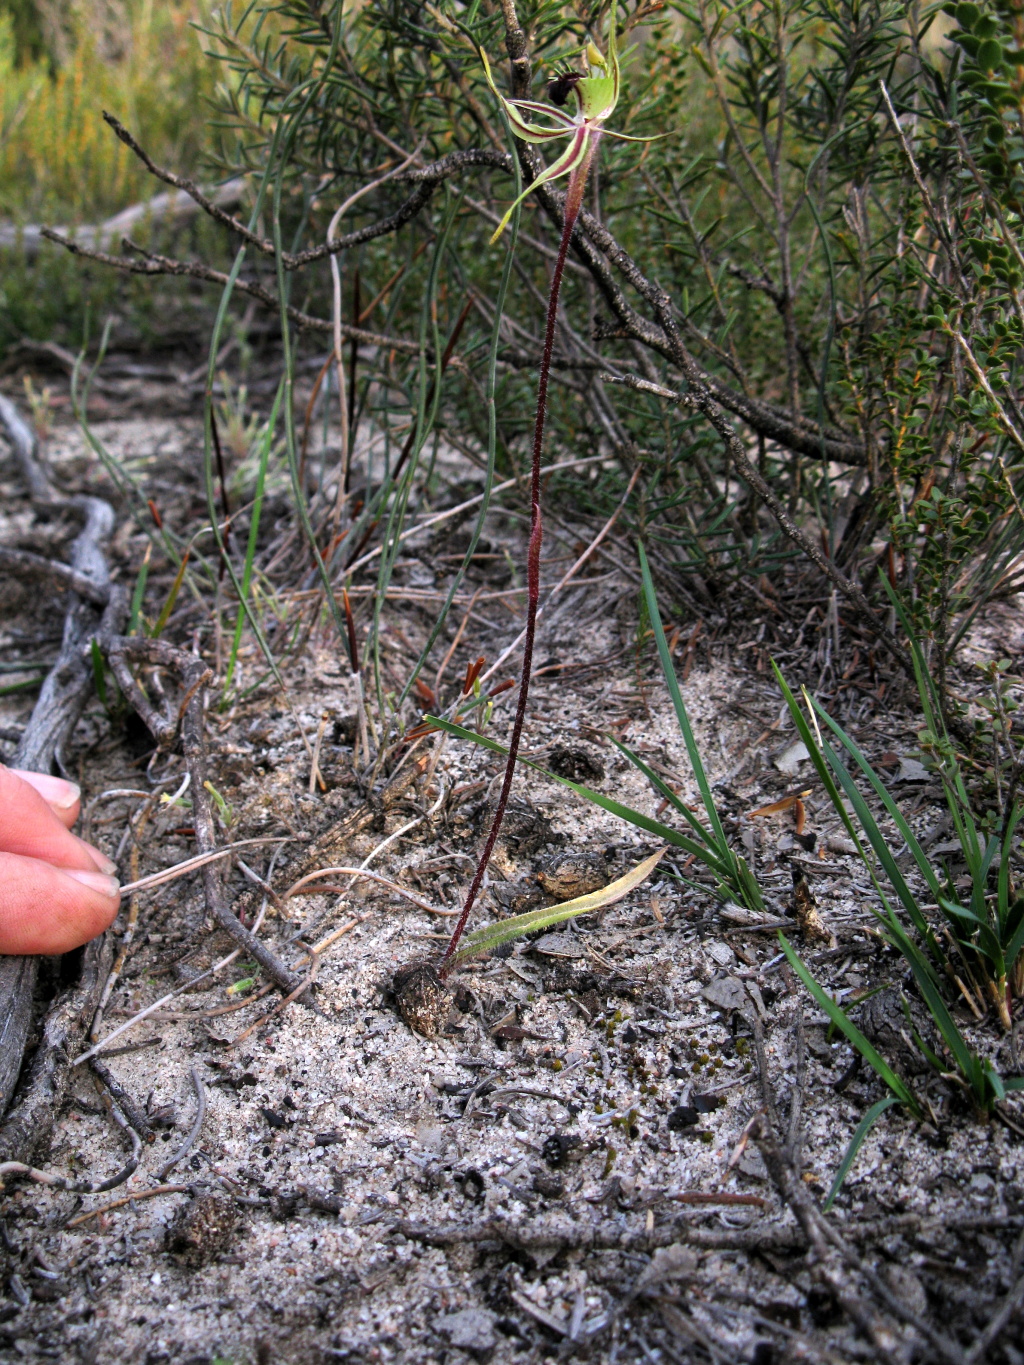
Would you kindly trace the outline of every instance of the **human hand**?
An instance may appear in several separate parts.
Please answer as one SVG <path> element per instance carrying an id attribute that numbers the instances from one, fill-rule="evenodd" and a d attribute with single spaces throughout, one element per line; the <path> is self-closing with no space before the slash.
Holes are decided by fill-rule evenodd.
<path id="1" fill-rule="evenodd" d="M 70 831 L 80 812 L 80 792 L 75 784 L 44 774 L 0 767 L 0 955 L 61 954 L 81 945 L 105 930 L 116 917 L 120 896 L 115 863 Z"/>

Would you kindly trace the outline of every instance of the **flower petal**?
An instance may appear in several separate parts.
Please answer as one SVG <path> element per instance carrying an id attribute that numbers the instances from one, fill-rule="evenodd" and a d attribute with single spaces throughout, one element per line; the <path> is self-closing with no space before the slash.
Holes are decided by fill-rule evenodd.
<path id="1" fill-rule="evenodd" d="M 502 218 L 491 239 L 492 246 L 503 233 L 515 209 L 529 194 L 540 186 L 568 174 L 578 166 L 586 154 L 591 133 L 586 127 L 580 126 L 573 140 L 557 160 L 540 173 L 513 203 Z"/>
<path id="2" fill-rule="evenodd" d="M 622 140 L 634 142 L 651 142 L 662 139 L 671 135 L 670 133 L 664 133 L 656 135 L 643 136 L 637 135 L 630 135 L 605 128 L 601 131 L 604 136 L 608 136 Z"/>
<path id="3" fill-rule="evenodd" d="M 527 142 L 538 143 L 566 137 L 575 130 L 575 122 L 564 128 L 547 128 L 528 122 L 521 117 L 510 102 L 502 99 L 502 104 L 512 129 L 516 136 Z"/>
<path id="4" fill-rule="evenodd" d="M 574 129 L 576 125 L 576 119 L 557 107 L 539 102 L 523 100 L 515 100 L 508 102 L 514 105 L 517 110 L 524 110 L 550 118 L 570 129 Z"/>

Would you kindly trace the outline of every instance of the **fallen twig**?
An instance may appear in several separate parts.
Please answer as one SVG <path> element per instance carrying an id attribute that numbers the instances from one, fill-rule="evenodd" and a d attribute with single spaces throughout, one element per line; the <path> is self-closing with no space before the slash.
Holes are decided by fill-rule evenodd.
<path id="1" fill-rule="evenodd" d="M 106 1088 L 119 1106 L 130 1125 L 144 1142 L 151 1144 L 155 1139 L 155 1133 L 142 1111 L 138 1109 L 131 1097 L 103 1064 L 94 1058 L 90 1063 L 90 1068 Z"/>
<path id="2" fill-rule="evenodd" d="M 106 1098 L 106 1107 L 114 1120 L 130 1139 L 132 1148 L 131 1155 L 125 1165 L 114 1175 L 101 1182 L 78 1182 L 41 1170 L 21 1161 L 0 1161 L 0 1190 L 4 1189 L 7 1178 L 20 1174 L 37 1183 L 61 1190 L 81 1194 L 101 1193 L 117 1187 L 125 1182 L 137 1169 L 143 1145 L 138 1134 L 121 1112 L 112 1096 L 108 1094 Z"/>
<path id="3" fill-rule="evenodd" d="M 110 659 L 130 660 L 171 669 L 176 672 L 185 692 L 185 699 L 179 709 L 182 749 L 190 779 L 195 837 L 200 857 L 208 857 L 203 867 L 204 894 L 208 913 L 248 956 L 252 958 L 286 994 L 296 989 L 298 980 L 269 948 L 249 931 L 225 903 L 218 871 L 214 864 L 222 855 L 217 846 L 215 822 L 208 788 L 205 737 L 205 685 L 210 671 L 198 655 L 188 654 L 162 641 L 135 637 L 108 636 L 103 640 Z M 150 705 L 144 702 L 143 718 L 156 737 L 169 741 L 178 730 L 178 721 L 158 716 Z M 125 664 L 124 671 L 135 691 L 141 693 Z"/>
<path id="4" fill-rule="evenodd" d="M 189 1152 L 197 1140 L 205 1120 L 207 1109 L 207 1102 L 205 1088 L 197 1070 L 194 1066 L 189 1069 L 197 1101 L 197 1112 L 192 1126 L 182 1145 L 155 1173 L 157 1180 L 162 1182 L 168 1174 Z"/>
<path id="5" fill-rule="evenodd" d="M 183 189 L 173 189 L 169 192 L 161 192 L 147 200 L 128 207 L 103 223 L 57 230 L 74 233 L 76 242 L 82 245 L 100 245 L 119 238 L 143 222 L 179 225 L 197 216 L 201 208 L 209 212 L 214 208 L 222 212 L 240 202 L 245 186 L 245 178 L 235 178 L 208 192 L 201 203 Z M 45 238 L 46 229 L 39 225 L 20 225 L 0 222 L 0 249 L 18 249 L 29 260 L 37 255 Z"/>
<path id="6" fill-rule="evenodd" d="M 108 1212 L 136 1201 L 166 1194 L 189 1192 L 191 1185 L 163 1184 L 158 1186 L 137 1190 L 99 1207 L 85 1212 L 68 1221 L 64 1226 L 69 1229 L 81 1225 L 95 1217 L 99 1217 Z"/>
<path id="7" fill-rule="evenodd" d="M 437 907 L 400 885 L 383 876 L 360 867 L 337 866 L 319 869 L 304 876 L 285 892 L 281 898 L 285 901 L 297 894 L 321 894 L 325 892 L 337 892 L 342 895 L 348 888 L 344 887 L 312 887 L 308 892 L 304 889 L 311 883 L 327 875 L 349 875 L 353 881 L 364 878 L 377 882 L 429 913 L 444 917 L 450 917 L 458 914 L 459 910 L 450 910 Z"/>
<path id="8" fill-rule="evenodd" d="M 495 1216 L 471 1223 L 428 1224 L 409 1219 L 389 1219 L 392 1232 L 399 1232 L 408 1239 L 437 1247 L 489 1244 L 503 1245 L 530 1252 L 543 1248 L 594 1250 L 613 1248 L 625 1251 L 649 1251 L 679 1242 L 711 1250 L 755 1250 L 799 1252 L 806 1249 L 807 1241 L 799 1226 L 768 1224 L 754 1228 L 718 1229 L 699 1227 L 680 1215 L 649 1228 L 646 1217 L 639 1225 L 628 1226 L 616 1219 L 595 1223 L 581 1213 L 577 1218 L 568 1212 L 524 1223 Z M 303 1186 L 302 1194 L 309 1207 L 337 1215 L 349 1201 L 344 1197 Z"/>

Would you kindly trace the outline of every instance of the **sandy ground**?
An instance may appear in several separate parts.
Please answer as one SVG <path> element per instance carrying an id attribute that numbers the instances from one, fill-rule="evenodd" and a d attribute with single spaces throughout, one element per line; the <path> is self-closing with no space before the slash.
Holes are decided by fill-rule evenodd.
<path id="1" fill-rule="evenodd" d="M 890 1315 L 884 1352 L 822 1287 L 798 1226 L 745 1130 L 762 1108 L 755 1035 L 764 1032 L 768 1099 L 784 1132 L 798 1089 L 801 1103 L 800 1179 L 821 1202 L 859 1119 L 884 1092 L 784 965 L 771 919 L 780 918 L 821 981 L 846 1005 L 882 985 L 856 1017 L 931 1100 L 933 1123 L 889 1111 L 868 1136 L 831 1215 L 887 1290 L 955 1348 L 969 1346 L 1022 1275 L 1024 1148 L 1015 1128 L 974 1116 L 950 1086 L 917 1070 L 901 1036 L 900 963 L 873 935 L 875 893 L 799 754 L 759 648 L 685 651 L 686 622 L 678 652 L 684 695 L 725 822 L 766 891 L 767 926 L 739 925 L 684 855 L 668 854 L 649 881 L 619 904 L 464 969 L 442 1034 L 429 1039 L 412 1032 L 396 1011 L 389 983 L 399 964 L 441 950 L 449 923 L 370 881 L 272 906 L 260 932 L 288 960 L 347 925 L 322 954 L 308 996 L 278 1012 L 240 960 L 180 994 L 109 1044 L 106 1064 L 154 1129 L 137 1171 L 121 1189 L 84 1197 L 13 1181 L 3 1195 L 0 1358 L 191 1364 L 285 1361 L 522 1362 L 569 1358 L 619 1362 L 937 1359 L 934 1344 Z M 449 913 L 462 904 L 499 772 L 496 756 L 448 739 L 434 766 L 389 807 L 358 786 L 351 759 L 352 688 L 334 643 L 315 637 L 288 675 L 292 710 L 266 686 L 210 721 L 211 779 L 232 815 L 224 839 L 290 836 L 271 873 L 269 847 L 245 857 L 280 893 L 303 867 L 300 841 L 363 809 L 368 818 L 338 851 L 347 866 L 378 852 L 371 867 Z M 603 734 L 610 729 L 693 802 L 698 794 L 654 659 L 638 664 L 618 582 L 606 579 L 567 594 L 542 626 L 527 743 L 531 755 L 652 816 L 661 800 Z M 536 774 L 524 775 L 476 924 L 609 882 L 657 848 L 657 841 Z M 104 1036 L 226 955 L 193 877 L 142 895 L 135 945 L 99 1032 Z M 846 718 L 922 831 L 936 823 L 938 793 L 914 760 L 914 716 L 865 694 Z M 85 1065 L 40 1165 L 71 1178 L 103 1179 L 124 1164 L 125 1150 Z M 75 735 L 87 801 L 114 787 L 175 790 L 184 769 L 173 753 L 146 767 L 96 703 Z M 498 602 L 471 619 L 441 691 L 449 700 L 468 659 L 497 655 L 520 628 L 516 611 Z M 137 843 L 139 872 L 156 871 L 190 855 L 185 807 L 158 805 Z M 97 802 L 90 833 L 129 870 L 135 797 Z M 12 598 L 6 645 L 43 660 L 59 619 Z M 385 663 L 398 678 L 424 633 L 426 617 L 400 601 L 388 617 Z M 41 530 L 16 508 L 10 475 L 3 538 L 58 553 L 68 527 Z M 958 1022 L 1006 1075 L 1013 1070 L 1010 1039 L 957 1009 Z M 793 912 L 794 869 L 803 873 L 823 925 L 822 938 L 801 937 Z M 409 550 L 399 582 L 442 583 L 436 542 Z M 750 819 L 750 811 L 807 787 L 806 829 L 798 840 L 792 811 Z M 329 791 L 310 795 L 310 764 L 296 718 L 311 737 L 325 715 L 321 766 Z M 143 463 L 153 450 L 152 424 L 105 433 Z M 1020 1318 L 980 1360 L 1022 1362 Z M 14 695 L 0 716 L 8 752 L 32 699 Z M 174 1169 L 158 1174 L 192 1131 L 201 1095 L 206 1114 L 197 1138 Z M 164 449 L 186 453 L 195 434 L 169 422 Z M 505 737 L 511 692 L 497 704 L 490 731 Z M 988 627 L 1001 649 L 1020 622 L 1009 617 Z M 797 1027 L 803 1015 L 806 1073 L 798 1087 Z M 84 455 L 66 443 L 67 468 L 89 477 Z M 229 886 L 260 908 L 238 867 Z M 1010 1100 L 1007 1111 L 1024 1130 L 1024 1106 Z M 435 754 L 431 737 L 406 763 Z"/>

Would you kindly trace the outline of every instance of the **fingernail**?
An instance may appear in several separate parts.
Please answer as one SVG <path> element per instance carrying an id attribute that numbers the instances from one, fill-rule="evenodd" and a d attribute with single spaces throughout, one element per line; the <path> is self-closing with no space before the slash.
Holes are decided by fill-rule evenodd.
<path id="1" fill-rule="evenodd" d="M 76 783 L 47 774 L 30 773 L 26 771 L 14 769 L 14 773 L 28 781 L 47 802 L 61 809 L 70 809 L 81 799 L 81 789 Z"/>
<path id="2" fill-rule="evenodd" d="M 61 869 L 65 874 L 94 891 L 106 897 L 113 898 L 120 895 L 120 884 L 116 877 L 104 875 L 99 872 L 88 871 L 76 869 Z"/>
<path id="3" fill-rule="evenodd" d="M 107 875 L 116 877 L 117 869 L 117 864 L 97 849 L 93 847 L 89 847 L 87 851 L 101 872 Z"/>

